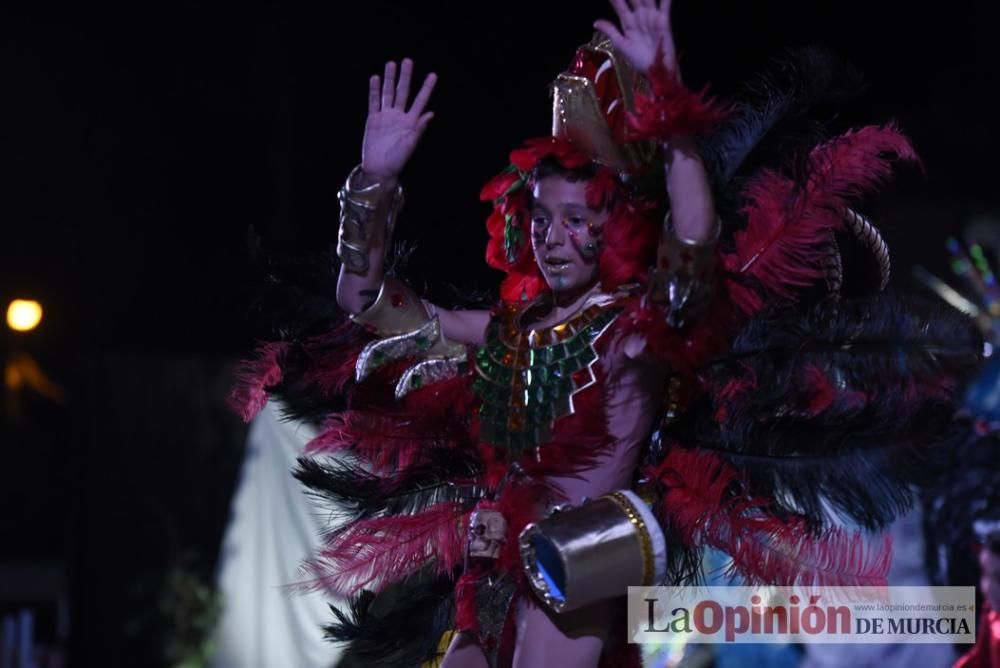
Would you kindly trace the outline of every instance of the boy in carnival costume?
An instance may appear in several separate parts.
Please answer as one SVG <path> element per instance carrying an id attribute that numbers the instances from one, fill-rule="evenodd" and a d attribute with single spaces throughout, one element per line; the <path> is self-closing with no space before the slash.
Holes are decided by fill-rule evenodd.
<path id="1" fill-rule="evenodd" d="M 612 0 L 620 26 L 604 21 L 553 86 L 553 133 L 512 152 L 510 167 L 484 186 L 482 198 L 493 203 L 486 262 L 508 273 L 493 311 L 440 310 L 384 271 L 385 253 L 402 199 L 399 176 L 433 115 L 426 109 L 436 78 L 430 74 L 410 103 L 412 62 L 387 63 L 384 77 L 371 77 L 362 162 L 342 188 L 337 302 L 352 320 L 328 331 L 305 327 L 262 349 L 235 398 L 248 416 L 274 391 L 324 426 L 311 448 L 313 454 L 348 454 L 339 460 L 305 459 L 297 475 L 351 518 L 309 566 L 316 585 L 352 598 L 352 609 L 327 631 L 369 665 L 413 665 L 436 655 L 441 634 L 453 630 L 444 666 L 639 665 L 637 647 L 626 645 L 621 603 L 627 587 L 693 578 L 702 546 L 719 548 L 733 556 L 733 571 L 752 583 L 879 583 L 888 568 L 888 552 L 828 523 L 830 507 L 869 528 L 881 528 L 908 504 L 912 463 L 951 416 L 953 387 L 978 362 L 977 332 L 962 318 L 942 310 L 919 312 L 888 296 L 846 301 L 842 248 L 860 248 L 876 269 L 874 293 L 886 286 L 889 256 L 877 231 L 850 202 L 889 174 L 891 160 L 915 158 L 908 141 L 892 128 L 861 128 L 813 148 L 795 173 L 761 169 L 749 176 L 739 170 L 779 109 L 726 111 L 680 83 L 667 0 Z M 739 208 L 718 214 L 715 203 L 735 200 Z"/>

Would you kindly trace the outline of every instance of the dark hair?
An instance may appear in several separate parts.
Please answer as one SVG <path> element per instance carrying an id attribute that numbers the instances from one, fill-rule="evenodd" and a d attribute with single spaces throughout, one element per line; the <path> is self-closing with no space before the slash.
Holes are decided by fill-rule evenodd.
<path id="1" fill-rule="evenodd" d="M 600 167 L 597 163 L 592 162 L 580 167 L 571 169 L 564 166 L 553 156 L 547 156 L 539 161 L 531 173 L 531 180 L 535 182 L 551 176 L 560 176 L 571 182 L 589 181 L 596 176 Z"/>

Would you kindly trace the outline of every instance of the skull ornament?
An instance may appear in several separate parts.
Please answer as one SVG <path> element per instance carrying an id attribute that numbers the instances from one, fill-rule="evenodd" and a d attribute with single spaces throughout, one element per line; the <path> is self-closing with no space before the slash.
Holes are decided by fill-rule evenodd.
<path id="1" fill-rule="evenodd" d="M 468 542 L 468 549 L 469 557 L 476 558 L 497 559 L 501 544 L 504 540 L 507 524 L 503 516 L 498 510 L 490 509 L 477 509 L 471 514 Z"/>

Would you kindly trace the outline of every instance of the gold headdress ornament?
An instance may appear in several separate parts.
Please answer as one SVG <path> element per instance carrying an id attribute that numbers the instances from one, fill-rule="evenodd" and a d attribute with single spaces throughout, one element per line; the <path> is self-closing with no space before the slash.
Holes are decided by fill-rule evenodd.
<path id="1" fill-rule="evenodd" d="M 590 42 L 578 48 L 569 70 L 560 74 L 552 84 L 552 136 L 567 140 L 595 161 L 619 172 L 634 173 L 652 156 L 654 147 L 651 142 L 629 142 L 627 118 L 635 109 L 635 93 L 637 86 L 645 87 L 645 80 L 635 73 L 621 54 L 614 49 L 609 39 L 601 33 L 596 33 Z"/>

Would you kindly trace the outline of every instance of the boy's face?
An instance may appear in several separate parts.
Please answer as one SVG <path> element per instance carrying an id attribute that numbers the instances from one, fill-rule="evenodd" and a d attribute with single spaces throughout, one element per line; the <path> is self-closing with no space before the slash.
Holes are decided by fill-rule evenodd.
<path id="1" fill-rule="evenodd" d="M 608 211 L 598 212 L 589 208 L 586 202 L 586 181 L 570 181 L 561 176 L 553 175 L 541 179 L 534 185 L 531 215 L 531 241 L 537 265 L 551 290 L 556 294 L 578 292 L 593 286 L 597 280 L 601 244 L 600 234 L 609 216 Z"/>

